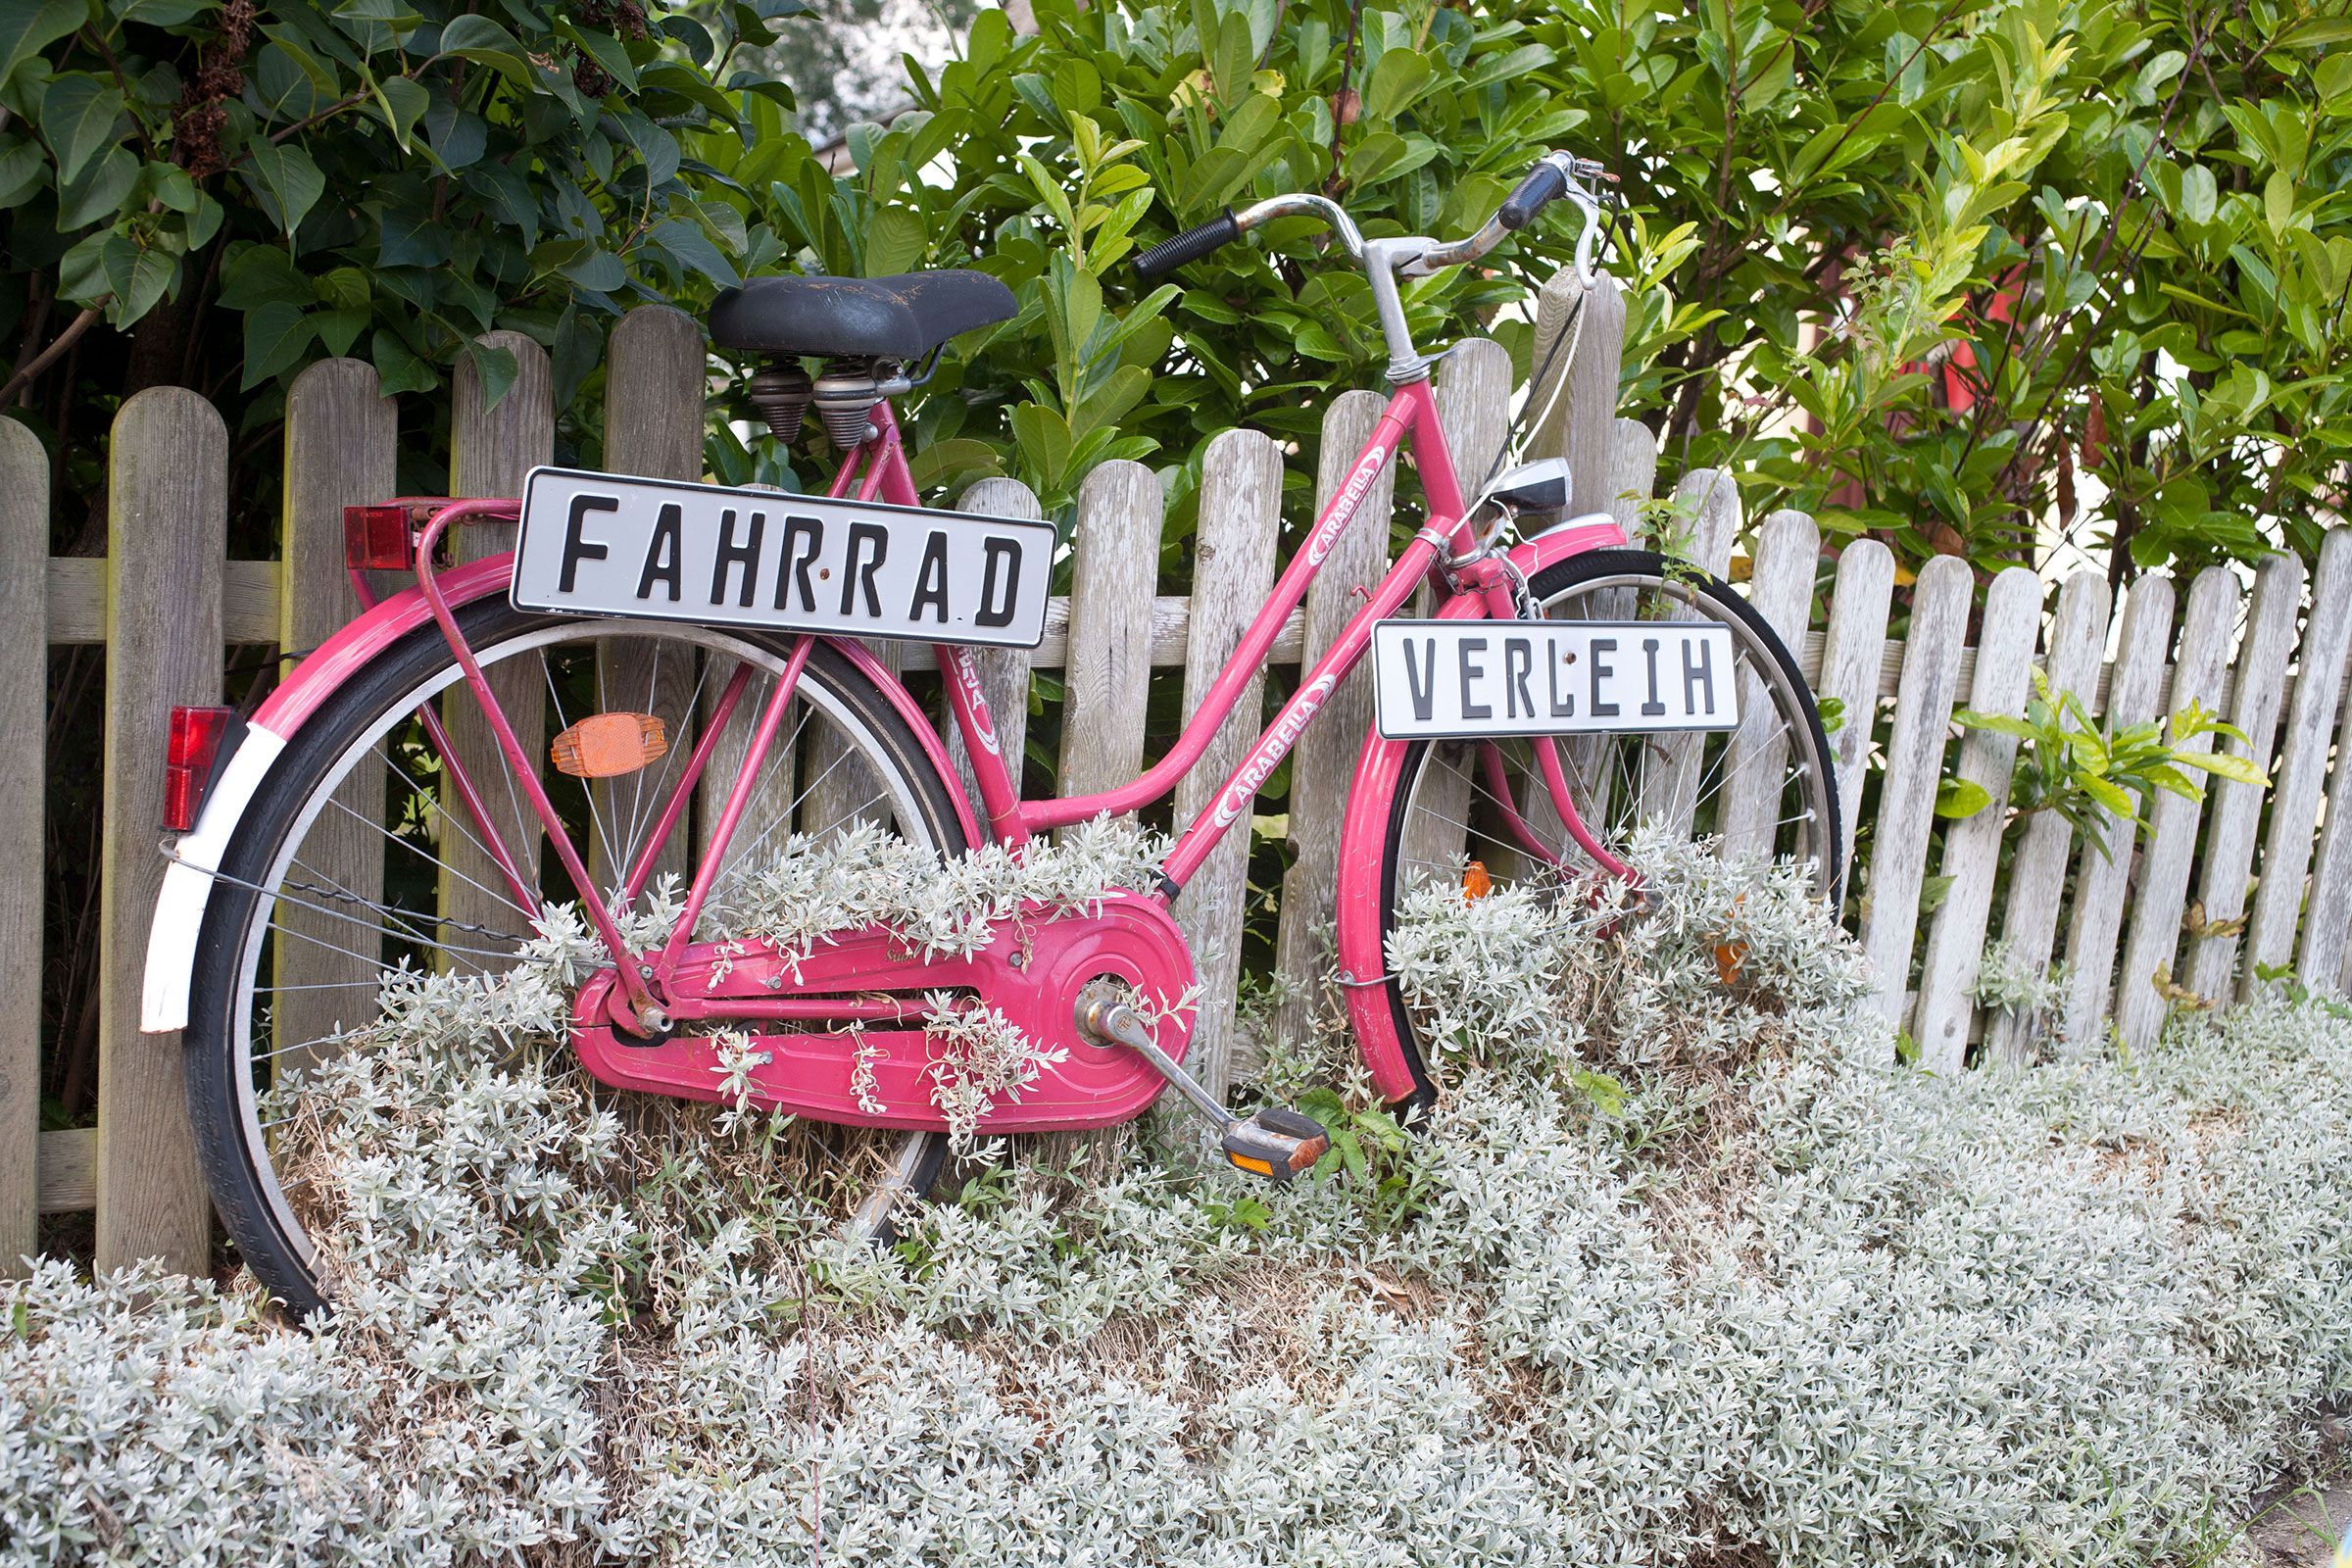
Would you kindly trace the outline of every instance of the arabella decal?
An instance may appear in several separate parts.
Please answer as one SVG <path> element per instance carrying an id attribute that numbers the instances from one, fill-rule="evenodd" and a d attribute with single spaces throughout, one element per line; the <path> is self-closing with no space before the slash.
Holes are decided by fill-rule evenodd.
<path id="1" fill-rule="evenodd" d="M 968 650 L 958 649 L 953 662 L 956 679 L 969 708 L 977 737 L 984 750 L 991 756 L 1001 756 L 999 742 L 993 727 L 993 717 L 983 692 L 974 659 Z"/>
<path id="2" fill-rule="evenodd" d="M 1337 675 L 1326 673 L 1302 688 L 1220 798 L 1212 821 L 1218 829 L 1226 828 L 1248 810 L 1255 795 L 1336 687 Z"/>
<path id="3" fill-rule="evenodd" d="M 1320 565 L 1386 466 L 1390 453 L 1388 448 L 1376 443 L 1367 449 L 1343 485 L 1327 517 L 1306 544 L 1306 556 L 1310 564 Z"/>

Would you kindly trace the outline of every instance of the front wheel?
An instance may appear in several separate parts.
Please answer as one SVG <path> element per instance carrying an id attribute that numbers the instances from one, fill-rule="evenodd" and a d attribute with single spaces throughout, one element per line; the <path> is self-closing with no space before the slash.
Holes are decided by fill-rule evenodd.
<path id="1" fill-rule="evenodd" d="M 1834 900 L 1839 888 L 1841 835 L 1831 753 L 1820 712 L 1794 658 L 1759 613 L 1726 583 L 1696 568 L 1649 551 L 1608 550 L 1581 555 L 1544 569 L 1529 581 L 1530 598 L 1544 618 L 1567 621 L 1706 620 L 1730 629 L 1742 717 L 1737 729 L 1718 733 L 1592 735 L 1412 743 L 1406 752 L 1390 806 L 1381 875 L 1381 930 L 1385 945 L 1409 892 L 1431 878 L 1470 879 L 1472 890 L 1526 878 L 1552 864 L 1571 873 L 1596 868 L 1560 820 L 1538 769 L 1538 746 L 1557 746 L 1576 811 L 1599 847 L 1620 858 L 1636 833 L 1648 826 L 1678 837 L 1709 837 L 1726 858 L 1791 860 L 1805 867 L 1820 898 Z M 1435 1094 L 1427 1044 L 1396 979 L 1388 980 L 1389 1004 L 1421 1099 Z"/>

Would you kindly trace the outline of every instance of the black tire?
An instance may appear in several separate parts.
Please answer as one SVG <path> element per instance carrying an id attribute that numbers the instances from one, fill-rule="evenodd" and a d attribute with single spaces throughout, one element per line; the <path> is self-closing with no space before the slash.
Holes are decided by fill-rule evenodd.
<path id="1" fill-rule="evenodd" d="M 1833 756 L 1816 703 L 1793 656 L 1760 614 L 1727 583 L 1694 567 L 1652 551 L 1611 550 L 1587 553 L 1545 568 L 1528 581 L 1530 598 L 1545 607 L 1600 581 L 1643 580 L 1653 585 L 1678 584 L 1706 614 L 1731 624 L 1775 664 L 1790 696 L 1791 710 L 1784 710 L 1819 789 L 1808 789 L 1808 805 L 1821 818 L 1816 873 L 1820 897 L 1834 901 L 1841 894 L 1840 817 Z M 1412 786 L 1423 770 L 1432 741 L 1417 741 L 1408 747 L 1391 802 L 1383 848 L 1381 928 L 1384 945 L 1395 928 L 1405 888 L 1404 839 L 1413 800 Z M 1438 1092 L 1398 982 L 1391 978 L 1385 987 L 1400 1043 L 1417 1086 L 1409 1103 L 1424 1106 L 1434 1103 Z"/>
<path id="2" fill-rule="evenodd" d="M 259 788 L 225 853 L 196 948 L 183 1051 L 189 1111 L 214 1204 L 252 1273 L 299 1319 L 328 1305 L 298 1236 L 289 1234 L 268 1159 L 247 1117 L 251 1065 L 238 1045 L 248 951 L 259 953 L 252 926 L 266 884 L 305 808 L 328 776 L 405 696 L 455 664 L 436 626 L 417 629 L 330 697 L 294 737 Z M 913 801 L 933 844 L 950 858 L 969 849 L 953 798 L 908 723 L 878 688 L 830 644 L 815 643 L 803 678 L 834 694 L 865 729 Z M 470 644 L 489 662 L 500 647 L 534 632 L 580 622 L 516 611 L 502 597 L 478 602 L 458 612 Z M 895 1163 L 907 1189 L 927 1192 L 949 1152 L 945 1133 L 914 1134 Z M 731 630 L 727 635 L 781 660 L 789 654 L 790 638 Z"/>

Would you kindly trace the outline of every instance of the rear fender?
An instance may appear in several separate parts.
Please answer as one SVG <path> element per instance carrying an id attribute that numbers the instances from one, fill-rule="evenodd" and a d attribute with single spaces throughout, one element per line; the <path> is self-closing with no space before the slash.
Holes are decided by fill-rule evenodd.
<path id="1" fill-rule="evenodd" d="M 346 625 L 295 667 L 249 719 L 242 741 L 221 768 L 194 829 L 173 844 L 150 937 L 142 998 L 142 1031 L 161 1033 L 185 1027 L 194 956 L 216 872 L 254 794 L 286 746 L 335 691 L 407 636 L 434 620 L 420 590 L 412 588 L 384 600 Z M 845 639 L 832 645 L 875 684 L 907 721 L 949 793 L 968 844 L 978 846 L 985 838 L 942 740 L 927 714 L 895 675 L 861 645 Z M 443 572 L 436 579 L 453 608 L 462 608 L 506 590 L 513 558 L 503 553 Z"/>

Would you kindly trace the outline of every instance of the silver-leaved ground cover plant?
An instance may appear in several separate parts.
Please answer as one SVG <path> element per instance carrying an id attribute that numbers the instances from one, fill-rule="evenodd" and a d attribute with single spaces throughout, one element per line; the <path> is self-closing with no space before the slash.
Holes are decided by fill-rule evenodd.
<path id="1" fill-rule="evenodd" d="M 1393 1564 L 2206 1562 L 2244 1496 L 2303 1451 L 2301 1416 L 2352 1384 L 2352 1026 L 2322 1004 L 2277 1001 L 2181 1024 L 2132 1060 L 2076 1042 L 2034 1066 L 1938 1080 L 1903 1067 L 1864 999 L 1860 960 L 1788 878 L 1741 876 L 1688 849 L 1642 846 L 1654 908 L 1630 920 L 1606 889 L 1420 891 L 1390 956 L 1441 1047 L 1446 1102 L 1430 1127 L 1357 1175 L 1272 1195 L 1200 1159 L 1185 1123 L 1155 1117 L 1127 1154 L 975 1168 L 888 1253 L 844 1247 L 795 1194 L 794 1131 L 757 1113 L 602 1096 L 559 1047 L 564 981 L 597 956 L 561 918 L 512 976 L 403 978 L 386 1020 L 316 1073 L 304 1102 L 341 1307 L 316 1338 L 270 1322 L 248 1297 L 141 1272 L 86 1284 L 56 1262 L 0 1291 L 0 1562 L 780 1564 Z M 973 891 L 1082 902 L 1149 852 L 1104 836 L 1028 879 L 1007 862 L 920 894 L 919 941 L 973 942 Z M 785 940 L 859 914 L 805 868 L 783 870 L 728 918 L 734 930 Z M 1268 1043 L 1261 1071 L 1283 1093 L 1338 1076 L 1332 1038 Z"/>

